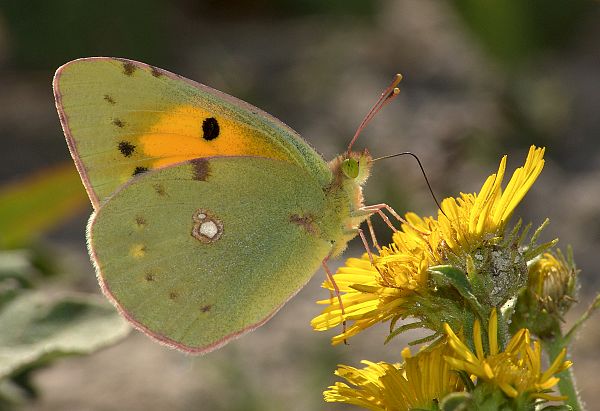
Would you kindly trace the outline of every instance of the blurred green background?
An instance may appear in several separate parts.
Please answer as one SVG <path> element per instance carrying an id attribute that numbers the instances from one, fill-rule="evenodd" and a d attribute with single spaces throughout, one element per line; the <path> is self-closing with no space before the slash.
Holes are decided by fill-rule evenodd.
<path id="1" fill-rule="evenodd" d="M 531 143 L 547 147 L 547 166 L 517 214 L 537 226 L 548 216 L 551 221 L 546 238 L 560 237 L 562 249 L 572 243 L 583 283 L 581 300 L 585 303 L 600 285 L 597 269 L 600 234 L 600 2 L 588 0 L 392 0 L 370 1 L 353 0 L 159 1 L 1 0 L 0 5 L 0 183 L 0 199 L 19 198 L 12 209 L 0 208 L 1 245 L 6 248 L 26 245 L 64 273 L 48 281 L 48 287 L 99 293 L 85 247 L 84 230 L 90 207 L 71 163 L 54 106 L 50 81 L 56 68 L 71 59 L 95 55 L 127 57 L 159 66 L 239 97 L 273 114 L 297 130 L 328 159 L 343 150 L 365 113 L 397 71 L 404 75 L 401 97 L 385 108 L 361 136 L 357 147 L 368 147 L 375 156 L 409 150 L 420 155 L 439 198 L 477 190 L 484 179 L 495 170 L 501 155 L 508 154 L 512 169 L 521 164 Z M 385 325 L 352 339 L 349 346 L 330 347 L 328 339 L 333 333 L 313 333 L 308 321 L 320 311 L 314 302 L 329 295 L 318 287 L 325 275 L 319 271 L 307 287 L 264 327 L 205 357 L 189 357 L 162 347 L 135 332 L 123 342 L 89 357 L 65 359 L 34 374 L 32 381 L 37 388 L 37 399 L 24 406 L 31 410 L 294 410 L 345 409 L 322 403 L 321 391 L 335 380 L 332 373 L 337 363 L 358 364 L 359 359 L 399 361 L 402 340 L 382 347 Z M 367 203 L 386 202 L 402 213 L 411 210 L 426 216 L 436 211 L 416 164 L 407 157 L 378 163 L 366 190 Z M 597 319 L 584 329 L 574 348 L 575 370 L 584 399 L 591 404 L 600 402 L 597 377 L 600 329 Z M 26 183 L 43 181 L 58 174 L 61 189 L 30 198 L 17 190 Z M 390 235 L 381 223 L 377 228 L 380 240 L 386 242 Z M 354 241 L 346 255 L 360 254 L 360 244 Z"/>

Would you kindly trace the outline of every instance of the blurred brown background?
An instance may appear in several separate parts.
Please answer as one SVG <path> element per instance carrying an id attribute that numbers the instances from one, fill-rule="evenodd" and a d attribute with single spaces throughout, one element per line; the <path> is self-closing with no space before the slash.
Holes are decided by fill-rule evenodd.
<path id="1" fill-rule="evenodd" d="M 343 150 L 368 108 L 396 72 L 403 73 L 402 95 L 382 112 L 362 135 L 357 147 L 368 147 L 375 156 L 410 150 L 421 157 L 438 197 L 478 190 L 485 177 L 494 172 L 501 155 L 508 154 L 511 170 L 522 163 L 530 144 L 548 147 L 546 169 L 516 214 L 538 226 L 546 216 L 551 219 L 544 238 L 560 237 L 562 249 L 572 243 L 582 275 L 581 311 L 600 286 L 596 268 L 600 238 L 600 3 L 589 0 L 452 0 L 392 0 L 370 1 L 353 0 L 159 1 L 4 0 L 0 2 L 0 181 L 5 184 L 70 159 L 54 107 L 50 81 L 56 68 L 70 59 L 95 55 L 127 57 L 165 68 L 243 99 L 277 116 L 299 132 L 328 159 Z M 135 332 L 125 342 L 89 357 L 63 360 L 35 375 L 41 396 L 27 410 L 289 410 L 345 409 L 322 402 L 321 391 L 336 380 L 332 374 L 337 362 L 358 365 L 359 359 L 398 361 L 403 344 L 399 339 L 383 347 L 384 325 L 351 340 L 349 346 L 330 347 L 328 339 L 333 333 L 313 333 L 308 321 L 320 311 L 314 301 L 328 295 L 318 287 L 325 274 L 318 271 L 309 285 L 264 327 L 205 357 L 189 357 L 162 347 Z M 378 163 L 366 190 L 367 203 L 387 202 L 401 213 L 411 210 L 426 216 L 436 211 L 416 164 L 407 157 Z M 97 286 L 83 238 L 89 207 L 39 240 L 59 257 L 63 270 L 69 274 L 63 286 L 96 292 Z M 590 410 L 600 401 L 597 378 L 600 330 L 594 317 L 581 332 L 574 349 L 575 373 Z M 346 255 L 359 255 L 361 243 L 354 241 Z M 379 224 L 379 238 L 385 242 L 390 233 Z"/>

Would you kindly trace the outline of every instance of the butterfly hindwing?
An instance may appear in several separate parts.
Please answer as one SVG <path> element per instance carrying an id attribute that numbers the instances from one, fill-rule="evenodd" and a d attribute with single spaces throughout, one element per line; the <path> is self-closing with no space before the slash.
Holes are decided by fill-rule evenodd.
<path id="1" fill-rule="evenodd" d="M 330 179 L 329 169 L 321 157 L 291 129 L 270 115 L 233 97 L 161 69 L 130 60 L 111 58 L 87 58 L 70 62 L 58 69 L 54 81 L 54 92 L 61 121 L 72 154 L 95 209 L 119 187 L 134 176 L 153 169 L 199 157 L 252 155 L 282 160 L 305 170 L 323 184 Z"/>
<path id="2" fill-rule="evenodd" d="M 99 278 L 104 290 L 125 316 L 139 328 L 164 343 L 189 352 L 207 352 L 262 324 L 307 282 L 332 247 L 326 227 L 341 227 L 330 213 L 322 187 L 315 178 L 296 165 L 283 161 L 257 157 L 215 157 L 188 161 L 146 173 L 130 181 L 103 205 L 91 218 L 88 232 L 90 252 L 96 264 Z"/>

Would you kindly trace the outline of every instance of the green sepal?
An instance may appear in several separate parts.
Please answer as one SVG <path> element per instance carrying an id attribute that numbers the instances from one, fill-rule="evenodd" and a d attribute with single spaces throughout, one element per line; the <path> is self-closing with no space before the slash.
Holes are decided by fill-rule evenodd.
<path id="1" fill-rule="evenodd" d="M 472 292 L 466 273 L 456 267 L 449 265 L 439 265 L 437 266 L 433 266 L 429 268 L 429 273 L 433 275 L 433 279 L 440 285 L 444 286 L 451 285 L 455 288 L 462 294 L 463 289 L 466 295 Z"/>
<path id="2" fill-rule="evenodd" d="M 552 248 L 558 243 L 558 239 L 554 239 L 552 240 L 547 242 L 540 245 L 536 246 L 533 248 L 528 248 L 526 252 L 524 254 L 524 258 L 528 261 L 542 254 Z"/>
<path id="3" fill-rule="evenodd" d="M 424 324 L 421 322 L 416 322 L 412 323 L 404 324 L 392 330 L 393 326 L 392 324 L 390 327 L 390 332 L 386 338 L 384 342 L 384 344 L 386 344 L 392 340 L 393 338 L 406 331 L 414 329 L 423 328 Z M 393 322 L 394 326 L 397 320 L 396 318 Z"/>
<path id="4" fill-rule="evenodd" d="M 473 291 L 466 274 L 461 270 L 453 266 L 447 265 L 439 265 L 437 266 L 430 267 L 428 271 L 434 281 L 439 286 L 451 286 L 467 301 L 482 319 L 487 318 L 486 310 L 484 308 L 479 302 Z"/>
<path id="5" fill-rule="evenodd" d="M 551 248 L 558 243 L 558 239 L 554 239 L 550 241 L 540 245 L 537 244 L 537 240 L 538 240 L 543 230 L 549 225 L 550 221 L 547 217 L 543 223 L 539 226 L 533 234 L 527 246 L 524 251 L 523 256 L 527 262 L 540 255 L 544 252 Z"/>
<path id="6" fill-rule="evenodd" d="M 473 409 L 473 399 L 471 394 L 467 392 L 454 392 L 445 396 L 440 403 L 439 407 L 441 411 L 467 411 Z"/>
<path id="7" fill-rule="evenodd" d="M 415 346 L 431 342 L 439 338 L 440 337 L 440 333 L 435 333 L 430 335 L 429 335 L 419 339 L 411 341 L 407 344 L 410 346 Z"/>
<path id="8" fill-rule="evenodd" d="M 558 318 L 541 309 L 540 305 L 528 288 L 524 288 L 519 292 L 517 301 L 514 308 L 509 328 L 512 334 L 516 333 L 520 328 L 527 328 L 535 335 L 542 339 L 551 339 L 560 334 L 560 322 Z"/>
<path id="9" fill-rule="evenodd" d="M 474 391 L 475 387 L 475 385 L 467 373 L 463 370 L 459 371 L 455 371 L 461 379 L 461 380 L 465 386 L 467 391 L 470 392 Z"/>

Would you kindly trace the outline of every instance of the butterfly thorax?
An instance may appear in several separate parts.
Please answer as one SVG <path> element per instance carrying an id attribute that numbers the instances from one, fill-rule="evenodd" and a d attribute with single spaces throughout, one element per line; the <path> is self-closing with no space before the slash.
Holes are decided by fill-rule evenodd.
<path id="1" fill-rule="evenodd" d="M 327 199 L 331 204 L 330 208 L 337 218 L 327 219 L 329 221 L 335 221 L 334 226 L 330 228 L 336 237 L 333 246 L 332 255 L 337 256 L 346 248 L 347 242 L 357 235 L 357 228 L 369 215 L 361 210 L 364 205 L 363 200 L 362 186 L 368 178 L 373 159 L 366 149 L 362 152 L 352 152 L 341 154 L 328 163 L 332 174 L 332 180 L 324 189 Z M 351 170 L 348 172 L 348 163 L 352 164 Z"/>

